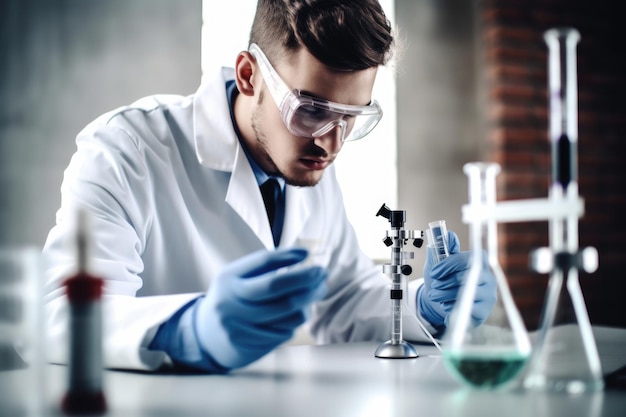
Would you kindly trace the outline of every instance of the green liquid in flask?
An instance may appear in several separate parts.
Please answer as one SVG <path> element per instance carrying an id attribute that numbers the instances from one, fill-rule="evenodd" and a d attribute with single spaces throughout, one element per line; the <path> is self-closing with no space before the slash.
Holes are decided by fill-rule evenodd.
<path id="1" fill-rule="evenodd" d="M 469 353 L 449 352 L 445 354 L 446 362 L 461 379 L 475 387 L 487 389 L 503 386 L 514 379 L 519 373 L 526 363 L 529 356 L 516 352 L 486 353 Z"/>

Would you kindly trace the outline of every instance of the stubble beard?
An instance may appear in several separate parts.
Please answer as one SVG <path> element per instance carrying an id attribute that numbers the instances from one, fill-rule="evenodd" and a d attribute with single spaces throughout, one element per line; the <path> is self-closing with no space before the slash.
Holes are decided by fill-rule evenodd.
<path id="1" fill-rule="evenodd" d="M 290 175 L 280 170 L 279 168 L 271 156 L 267 137 L 262 128 L 262 112 L 260 104 L 252 114 L 251 120 L 251 124 L 258 143 L 260 145 L 259 149 L 262 153 L 259 155 L 266 163 L 270 168 L 271 171 L 266 173 L 269 175 L 276 176 L 283 178 L 288 185 L 300 187 L 309 187 L 317 185 L 321 179 L 321 176 L 307 175 L 300 176 Z M 259 100 L 259 105 L 263 99 L 263 93 L 261 93 Z"/>

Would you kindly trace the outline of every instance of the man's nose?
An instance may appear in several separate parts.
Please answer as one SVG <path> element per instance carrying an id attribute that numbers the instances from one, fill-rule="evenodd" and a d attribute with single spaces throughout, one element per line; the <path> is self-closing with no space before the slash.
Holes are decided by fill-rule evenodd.
<path id="1" fill-rule="evenodd" d="M 314 143 L 318 146 L 325 150 L 327 154 L 333 155 L 337 154 L 341 149 L 343 145 L 344 134 L 345 132 L 344 126 L 338 124 L 324 134 L 314 139 Z"/>

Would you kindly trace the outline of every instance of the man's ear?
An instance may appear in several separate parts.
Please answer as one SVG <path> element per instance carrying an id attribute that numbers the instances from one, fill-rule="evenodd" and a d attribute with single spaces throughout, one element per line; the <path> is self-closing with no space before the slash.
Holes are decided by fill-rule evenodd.
<path id="1" fill-rule="evenodd" d="M 252 55 L 248 51 L 243 51 L 238 54 L 235 67 L 235 81 L 240 94 L 248 96 L 253 96 L 257 77 L 255 77 L 257 67 L 256 65 L 256 61 Z"/>

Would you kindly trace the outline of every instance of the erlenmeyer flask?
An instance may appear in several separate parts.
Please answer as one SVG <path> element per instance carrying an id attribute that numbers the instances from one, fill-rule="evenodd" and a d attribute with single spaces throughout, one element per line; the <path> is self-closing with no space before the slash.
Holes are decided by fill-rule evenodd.
<path id="1" fill-rule="evenodd" d="M 469 185 L 469 211 L 474 214 L 470 223 L 470 238 L 472 257 L 470 268 L 465 277 L 459 298 L 453 309 L 443 348 L 445 363 L 459 379 L 473 387 L 483 389 L 491 389 L 504 387 L 518 375 L 526 363 L 531 353 L 531 346 L 526 329 L 512 297 L 505 277 L 498 261 L 497 234 L 497 224 L 492 215 L 495 205 L 495 178 L 501 167 L 494 163 L 469 163 L 464 166 L 464 172 L 468 175 Z M 481 275 L 489 272 L 495 276 L 497 287 L 497 298 L 487 317 L 483 320 L 474 316 L 474 302 L 477 290 L 481 282 Z"/>

